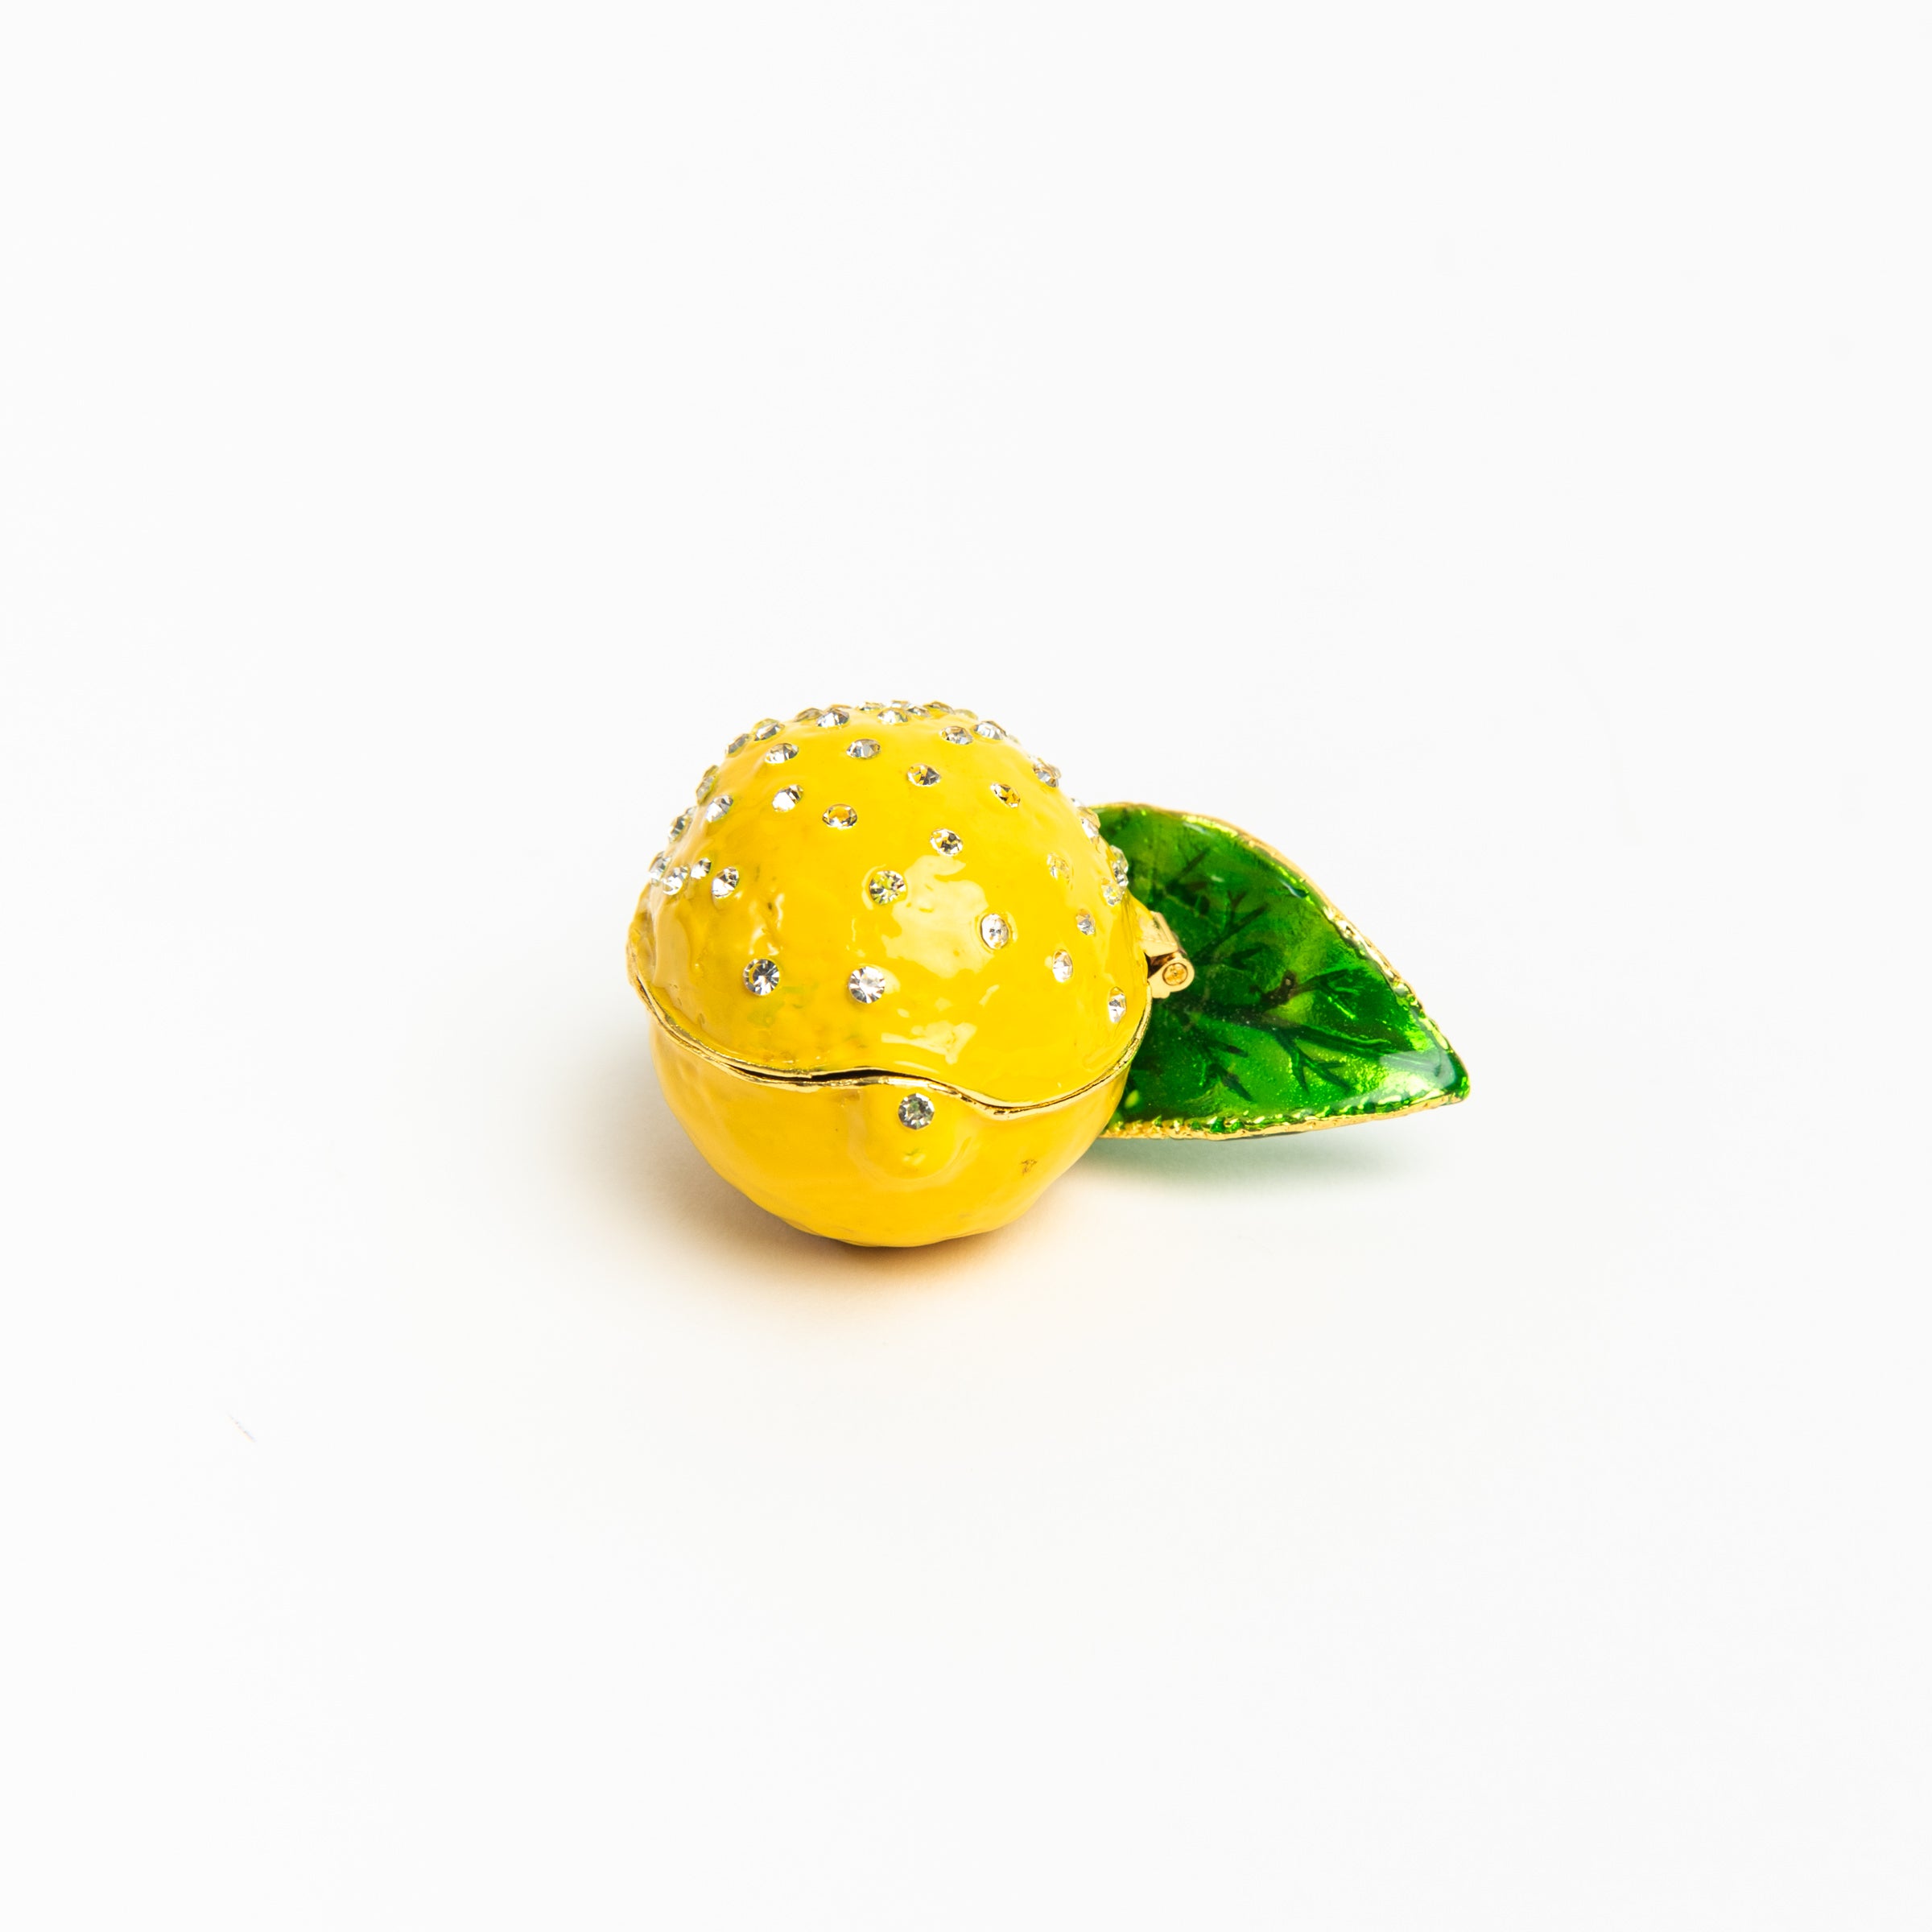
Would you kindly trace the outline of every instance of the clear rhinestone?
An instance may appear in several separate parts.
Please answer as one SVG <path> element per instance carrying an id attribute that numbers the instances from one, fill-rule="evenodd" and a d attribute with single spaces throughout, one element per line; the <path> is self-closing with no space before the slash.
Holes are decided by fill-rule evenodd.
<path id="1" fill-rule="evenodd" d="M 849 722 L 852 715 L 849 708 L 843 706 L 835 706 L 821 713 L 815 720 L 821 729 L 832 729 L 844 726 Z"/>
<path id="2" fill-rule="evenodd" d="M 1059 768 L 1037 760 L 1032 767 L 1034 778 L 1045 787 L 1055 788 L 1059 786 L 1061 775 Z"/>
<path id="3" fill-rule="evenodd" d="M 751 741 L 751 733 L 743 733 L 735 737 L 727 746 L 727 756 L 733 756 L 743 749 Z"/>
<path id="4" fill-rule="evenodd" d="M 674 840 L 682 836 L 691 823 L 692 811 L 687 808 L 679 814 L 671 823 L 669 835 Z"/>
<path id="5" fill-rule="evenodd" d="M 694 881 L 702 881 L 711 875 L 714 861 L 710 857 L 704 857 L 695 861 L 690 867 L 690 878 Z"/>
<path id="6" fill-rule="evenodd" d="M 762 742 L 775 737 L 782 729 L 782 724 L 775 719 L 766 718 L 754 726 L 751 736 L 755 741 Z"/>
<path id="7" fill-rule="evenodd" d="M 687 869 L 680 865 L 671 869 L 666 872 L 660 883 L 666 897 L 674 897 L 682 890 L 687 877 Z"/>
<path id="8" fill-rule="evenodd" d="M 774 746 L 765 753 L 765 762 L 769 764 L 778 765 L 790 761 L 798 756 L 798 747 L 786 741 Z"/>
<path id="9" fill-rule="evenodd" d="M 999 782 L 994 782 L 990 787 L 993 795 L 1003 804 L 1010 807 L 1018 806 L 1020 795 L 1015 789 Z"/>
<path id="10" fill-rule="evenodd" d="M 974 728 L 980 737 L 990 740 L 1001 740 L 1007 735 L 1001 725 L 989 719 L 978 720 Z"/>
<path id="11" fill-rule="evenodd" d="M 1080 814 L 1080 824 L 1087 836 L 1096 842 L 1101 842 L 1101 831 L 1097 819 L 1087 811 Z"/>
<path id="12" fill-rule="evenodd" d="M 775 960 L 768 958 L 753 960 L 744 969 L 743 980 L 747 989 L 756 997 L 767 995 L 775 989 L 780 981 L 780 972 Z"/>
<path id="13" fill-rule="evenodd" d="M 910 767 L 906 774 L 909 782 L 916 786 L 928 787 L 939 782 L 941 774 L 935 769 L 927 765 L 919 765 Z"/>
<path id="14" fill-rule="evenodd" d="M 647 871 L 647 884 L 654 885 L 662 879 L 667 866 L 667 855 L 661 852 L 654 856 Z"/>
<path id="15" fill-rule="evenodd" d="M 725 867 L 718 872 L 711 882 L 711 890 L 714 901 L 720 901 L 730 896 L 736 890 L 739 881 L 739 873 L 735 867 Z"/>
<path id="16" fill-rule="evenodd" d="M 846 747 L 846 755 L 858 760 L 869 760 L 877 756 L 881 748 L 877 740 L 868 737 L 854 740 Z"/>
<path id="17" fill-rule="evenodd" d="M 1102 882 L 1102 897 L 1104 903 L 1110 908 L 1116 906 L 1120 903 L 1123 895 L 1121 889 L 1110 880 Z"/>
<path id="18" fill-rule="evenodd" d="M 1055 981 L 1064 984 L 1071 978 L 1073 970 L 1073 960 L 1065 949 L 1057 951 L 1048 957 L 1047 965 Z"/>
<path id="19" fill-rule="evenodd" d="M 920 718 L 927 715 L 927 708 L 923 704 L 912 704 L 904 707 L 904 715 L 908 718 Z"/>
<path id="20" fill-rule="evenodd" d="M 773 809 L 787 813 L 795 807 L 802 796 L 801 788 L 795 784 L 782 788 L 774 794 L 772 802 Z"/>
<path id="21" fill-rule="evenodd" d="M 1130 885 L 1130 870 L 1126 855 L 1117 846 L 1108 846 L 1108 850 L 1111 869 L 1116 883 L 1124 890 Z"/>
<path id="22" fill-rule="evenodd" d="M 1091 913 L 1084 908 L 1076 914 L 1076 927 L 1083 935 L 1092 936 L 1096 932 L 1096 925 Z"/>
<path id="23" fill-rule="evenodd" d="M 715 823 L 724 816 L 731 808 L 734 801 L 733 794 L 720 794 L 705 808 L 704 816 L 707 823 Z"/>
<path id="24" fill-rule="evenodd" d="M 955 831 L 942 828 L 935 832 L 930 841 L 935 851 L 943 857 L 954 857 L 959 856 L 964 848 L 964 841 Z"/>
<path id="25" fill-rule="evenodd" d="M 945 741 L 956 746 L 968 745 L 972 741 L 972 733 L 964 726 L 956 724 L 947 727 L 941 735 Z"/>
<path id="26" fill-rule="evenodd" d="M 1127 1006 L 1126 994 L 1116 987 L 1110 993 L 1107 1005 L 1108 1016 L 1110 1022 L 1117 1024 L 1124 1017 Z"/>
<path id="27" fill-rule="evenodd" d="M 881 713 L 881 723 L 888 725 L 896 725 L 904 721 L 903 713 L 894 707 L 888 706 Z"/>
<path id="28" fill-rule="evenodd" d="M 866 877 L 864 889 L 867 898 L 873 905 L 882 907 L 894 902 L 904 895 L 907 889 L 905 877 L 895 869 L 883 867 L 876 869 Z"/>
<path id="29" fill-rule="evenodd" d="M 1006 945 L 1011 939 L 1011 929 L 1005 917 L 996 912 L 989 912 L 982 916 L 979 923 L 978 931 L 983 943 L 991 950 L 997 950 Z"/>
<path id="30" fill-rule="evenodd" d="M 695 795 L 697 801 L 701 803 L 708 796 L 717 778 L 719 768 L 715 765 L 708 766 L 699 782 Z"/>
<path id="31" fill-rule="evenodd" d="M 1046 866 L 1051 876 L 1057 880 L 1065 881 L 1071 877 L 1071 865 L 1063 856 L 1057 852 L 1049 852 L 1046 856 Z"/>
<path id="32" fill-rule="evenodd" d="M 925 1128 L 931 1124 L 935 1117 L 934 1104 L 925 1094 L 912 1092 L 902 1100 L 898 1110 L 898 1117 L 904 1125 L 915 1130 Z"/>
<path id="33" fill-rule="evenodd" d="M 858 815 L 854 807 L 848 804 L 836 804 L 827 808 L 822 815 L 824 823 L 834 828 L 849 829 L 857 824 Z"/>
<path id="34" fill-rule="evenodd" d="M 928 701 L 925 708 L 931 716 L 941 716 L 950 715 L 952 708 L 939 700 Z"/>
<path id="35" fill-rule="evenodd" d="M 804 723 L 814 720 L 819 716 L 821 707 L 815 705 L 806 708 L 795 716 L 792 723 Z"/>
<path id="36" fill-rule="evenodd" d="M 875 967 L 865 966 L 853 970 L 848 979 L 848 991 L 852 1000 L 861 1004 L 873 1004 L 882 997 L 887 988 L 886 976 L 881 970 Z"/>

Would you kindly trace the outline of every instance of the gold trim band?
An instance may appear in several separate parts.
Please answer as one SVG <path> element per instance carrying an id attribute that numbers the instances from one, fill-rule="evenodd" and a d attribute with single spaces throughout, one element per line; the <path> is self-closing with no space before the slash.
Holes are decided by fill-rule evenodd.
<path id="1" fill-rule="evenodd" d="M 760 1085 L 799 1091 L 828 1088 L 858 1088 L 877 1085 L 896 1086 L 944 1095 L 992 1117 L 1002 1118 L 1062 1108 L 1083 1099 L 1118 1078 L 1129 1068 L 1145 1034 L 1153 1007 L 1150 1001 L 1130 1040 L 1109 1069 L 1075 1089 L 1043 1100 L 1017 1103 L 998 1100 L 943 1080 L 909 1073 L 871 1068 L 787 1073 L 729 1055 L 690 1033 L 663 1008 L 642 976 L 634 944 L 626 941 L 627 976 L 654 1020 L 677 1044 L 724 1071 Z"/>

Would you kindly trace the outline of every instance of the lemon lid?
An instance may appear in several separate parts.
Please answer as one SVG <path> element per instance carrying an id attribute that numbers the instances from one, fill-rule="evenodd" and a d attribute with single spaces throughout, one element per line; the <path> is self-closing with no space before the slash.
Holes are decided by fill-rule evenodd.
<path id="1" fill-rule="evenodd" d="M 1008 1106 L 1057 1100 L 1105 1076 L 1132 1051 L 1149 1006 L 1140 910 L 1126 890 L 1125 864 L 1107 845 L 1096 817 L 1067 798 L 1055 767 L 1032 757 L 997 723 L 938 704 L 835 705 L 761 722 L 733 738 L 654 861 L 630 932 L 634 969 L 655 1009 L 702 1046 L 756 1069 L 791 1075 L 876 1071 L 924 1079 Z"/>

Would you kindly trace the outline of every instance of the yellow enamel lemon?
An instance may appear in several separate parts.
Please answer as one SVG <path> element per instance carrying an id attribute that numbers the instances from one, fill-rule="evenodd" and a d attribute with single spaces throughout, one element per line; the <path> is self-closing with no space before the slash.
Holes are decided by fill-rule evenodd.
<path id="1" fill-rule="evenodd" d="M 1013 1218 L 1085 1150 L 1112 1116 L 1148 1017 L 1150 959 L 1182 984 L 1170 935 L 1127 893 L 1125 864 L 1046 765 L 993 721 L 938 703 L 832 706 L 760 722 L 734 739 L 674 822 L 631 923 L 630 976 L 654 1018 L 654 1052 L 667 1100 L 713 1168 L 757 1203 L 802 1229 L 857 1244 L 908 1246 L 987 1230 Z"/>

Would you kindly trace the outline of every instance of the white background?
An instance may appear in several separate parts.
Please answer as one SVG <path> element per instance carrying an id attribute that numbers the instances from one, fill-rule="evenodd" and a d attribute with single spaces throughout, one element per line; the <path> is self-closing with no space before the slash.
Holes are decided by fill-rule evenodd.
<path id="1" fill-rule="evenodd" d="M 1926 16 L 1911 6 L 17 6 L 0 39 L 0 833 L 6 840 L 2 1915 L 19 1927 L 709 1927 L 1906 1928 L 1931 1922 L 1925 1182 L 1908 1123 L 1923 1080 L 1922 762 L 1932 407 Z M 762 712 L 932 695 L 1001 717 L 1090 801 L 1132 796 L 1223 815 L 1288 849 L 1410 976 L 1472 1069 L 1468 1106 L 1302 1140 L 1100 1148 L 1010 1231 L 907 1255 L 853 1253 L 788 1231 L 712 1177 L 661 1104 L 620 947 L 645 865 L 704 764 Z"/>

